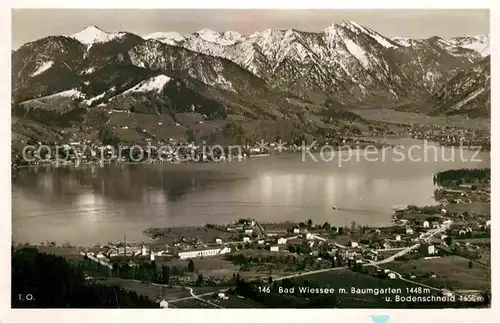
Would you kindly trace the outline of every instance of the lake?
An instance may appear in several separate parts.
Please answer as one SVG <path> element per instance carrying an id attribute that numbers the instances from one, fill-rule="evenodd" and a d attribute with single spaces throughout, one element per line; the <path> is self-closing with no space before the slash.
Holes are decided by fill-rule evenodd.
<path id="1" fill-rule="evenodd" d="M 401 160 L 401 154 L 390 150 L 386 152 L 359 152 L 347 162 L 346 153 L 335 153 L 333 160 L 327 151 L 321 160 L 319 152 L 314 154 L 318 161 L 307 155 L 304 162 L 301 152 L 252 158 L 239 162 L 200 164 L 156 164 L 88 165 L 76 167 L 37 167 L 22 169 L 12 185 L 12 232 L 14 241 L 36 243 L 48 241 L 67 242 L 76 245 L 90 245 L 121 240 L 127 234 L 127 240 L 139 242 L 149 240 L 141 233 L 145 228 L 175 226 L 197 226 L 209 223 L 224 224 L 247 216 L 264 222 L 305 221 L 310 218 L 315 223 L 328 222 L 333 225 L 350 225 L 352 221 L 362 225 L 382 226 L 391 224 L 393 206 L 410 204 L 419 205 L 433 204 L 433 174 L 446 169 L 459 168 L 490 167 L 490 157 L 488 152 L 481 153 L 471 160 L 475 152 L 463 150 L 461 159 L 458 149 L 444 148 L 435 156 L 422 148 L 409 151 L 410 145 L 423 143 L 415 140 L 397 140 L 405 145 L 406 160 Z M 449 161 L 454 153 L 455 160 Z"/>

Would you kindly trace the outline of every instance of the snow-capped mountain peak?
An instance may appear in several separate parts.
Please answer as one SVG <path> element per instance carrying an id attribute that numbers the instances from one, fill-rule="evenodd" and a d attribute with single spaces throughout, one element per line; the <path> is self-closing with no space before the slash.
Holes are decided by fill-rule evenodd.
<path id="1" fill-rule="evenodd" d="M 235 42 L 242 41 L 245 37 L 239 33 L 235 31 L 227 31 L 223 33 L 224 38 L 228 40 L 235 41 Z"/>
<path id="2" fill-rule="evenodd" d="M 479 53 L 483 57 L 487 57 L 490 53 L 490 36 L 491 35 L 488 34 L 484 35 L 469 36 L 469 35 L 461 37 L 456 37 L 449 39 L 449 42 L 457 46 L 473 50 Z"/>
<path id="3" fill-rule="evenodd" d="M 377 42 L 382 46 L 386 48 L 396 47 L 400 46 L 398 44 L 385 37 L 371 29 L 363 26 L 353 21 L 348 21 L 344 20 L 339 24 L 334 24 L 326 28 L 323 32 L 331 37 L 335 37 L 335 35 L 338 35 L 345 39 L 345 30 L 348 30 L 353 33 L 358 35 L 363 34 L 368 36 Z"/>
<path id="4" fill-rule="evenodd" d="M 351 21 L 343 20 L 340 24 L 340 26 L 345 28 L 352 29 L 356 29 L 360 30 L 364 32 L 366 32 L 366 31 L 365 27 L 362 26 L 353 21 Z"/>
<path id="5" fill-rule="evenodd" d="M 146 40 L 151 40 L 149 39 L 155 40 L 171 45 L 175 45 L 178 43 L 185 41 L 186 38 L 177 32 L 173 31 L 169 31 L 171 32 L 158 32 L 152 33 L 142 37 L 142 38 Z"/>
<path id="6" fill-rule="evenodd" d="M 115 33 L 108 33 L 102 30 L 95 26 L 89 26 L 83 30 L 70 36 L 68 36 L 77 40 L 86 45 L 91 46 L 97 43 L 103 43 L 108 42 L 114 39 L 123 37 L 126 33 L 121 32 Z"/>
<path id="7" fill-rule="evenodd" d="M 353 32 L 357 34 L 363 33 L 374 39 L 376 41 L 381 45 L 386 48 L 396 47 L 399 45 L 394 43 L 389 39 L 385 37 L 371 29 L 363 26 L 353 21 L 349 21 L 343 20 L 340 25 L 340 26 L 348 29 Z"/>
<path id="8" fill-rule="evenodd" d="M 202 39 L 208 42 L 215 43 L 224 46 L 228 46 L 233 44 L 241 40 L 242 36 L 235 32 L 229 31 L 223 33 L 206 28 L 193 33 L 193 35 L 198 36 Z"/>
<path id="9" fill-rule="evenodd" d="M 146 40 L 151 39 L 170 39 L 176 41 L 181 41 L 185 39 L 182 35 L 177 32 L 173 31 L 169 31 L 171 32 L 155 32 L 142 37 L 142 38 Z"/>
<path id="10" fill-rule="evenodd" d="M 412 39 L 407 37 L 394 37 L 390 39 L 392 40 L 391 41 L 401 46 L 406 47 L 410 47 L 412 44 Z"/>

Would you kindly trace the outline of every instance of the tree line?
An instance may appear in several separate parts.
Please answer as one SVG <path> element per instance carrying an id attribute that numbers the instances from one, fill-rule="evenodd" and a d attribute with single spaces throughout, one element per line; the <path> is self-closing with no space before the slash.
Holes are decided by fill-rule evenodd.
<path id="1" fill-rule="evenodd" d="M 84 262 L 80 261 L 76 263 L 76 266 L 90 273 L 95 273 L 100 276 L 105 277 L 115 277 L 125 279 L 139 280 L 146 283 L 168 284 L 172 283 L 172 277 L 177 277 L 182 275 L 186 272 L 195 272 L 195 267 L 192 260 L 189 261 L 187 266 L 183 268 L 179 268 L 176 266 L 171 267 L 164 265 L 158 268 L 156 261 L 140 263 L 135 265 L 131 265 L 126 262 L 114 262 L 111 270 L 97 262 L 91 260 L 86 256 L 84 256 Z"/>
<path id="2" fill-rule="evenodd" d="M 15 105 L 12 110 L 13 115 L 23 118 L 30 119 L 41 123 L 46 125 L 55 126 L 66 128 L 81 123 L 85 120 L 85 116 L 87 112 L 86 108 L 82 108 L 76 103 L 72 103 L 70 109 L 62 111 L 54 110 L 49 110 L 38 108 L 27 107 L 23 105 Z"/>
<path id="3" fill-rule="evenodd" d="M 445 185 L 451 185 L 455 184 L 458 185 L 462 184 L 488 182 L 491 180 L 490 168 L 486 168 L 482 169 L 454 169 L 441 172 L 435 174 L 433 180 L 434 184 Z"/>
<path id="4" fill-rule="evenodd" d="M 65 258 L 51 254 L 40 253 L 36 248 L 28 247 L 11 250 L 12 264 L 11 279 L 12 277 L 11 302 L 13 308 L 159 308 L 158 304 L 144 296 L 138 295 L 134 292 L 125 290 L 117 286 L 110 286 L 86 282 L 83 269 L 68 262 Z"/>

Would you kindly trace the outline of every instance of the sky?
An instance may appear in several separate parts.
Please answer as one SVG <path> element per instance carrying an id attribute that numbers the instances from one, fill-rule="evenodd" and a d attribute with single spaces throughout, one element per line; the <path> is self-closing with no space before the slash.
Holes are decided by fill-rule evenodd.
<path id="1" fill-rule="evenodd" d="M 287 29 L 292 28 L 303 31 L 318 32 L 335 23 L 339 23 L 343 20 L 350 20 L 370 28 L 388 37 L 427 38 L 433 36 L 448 38 L 456 36 L 485 34 L 489 32 L 489 10 L 477 9 L 411 9 L 341 10 L 337 9 L 297 10 L 278 9 L 274 10 L 225 9 L 114 9 L 16 9 L 12 11 L 12 45 L 15 50 L 22 44 L 52 35 L 71 35 L 90 25 L 94 25 L 107 32 L 128 31 L 142 36 L 159 31 L 176 31 L 183 35 L 205 28 L 221 31 L 233 30 L 243 34 L 249 34 L 267 29 Z"/>

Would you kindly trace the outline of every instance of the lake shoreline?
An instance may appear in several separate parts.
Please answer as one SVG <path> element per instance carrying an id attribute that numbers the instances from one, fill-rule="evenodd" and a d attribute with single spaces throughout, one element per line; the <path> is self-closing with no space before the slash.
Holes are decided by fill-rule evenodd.
<path id="1" fill-rule="evenodd" d="M 286 153 L 281 155 L 271 155 L 264 158 L 250 158 L 243 162 L 220 165 L 215 163 L 141 166 L 107 166 L 103 168 L 85 165 L 79 168 L 63 167 L 59 170 L 50 167 L 24 168 L 13 182 L 12 199 L 12 234 L 16 241 L 40 242 L 48 240 L 62 243 L 66 241 L 80 245 L 88 245 L 121 239 L 125 233 L 131 240 L 142 241 L 145 237 L 141 232 L 150 227 L 179 226 L 202 226 L 206 223 L 222 224 L 240 217 L 251 217 L 263 222 L 301 221 L 305 215 L 310 214 L 315 222 L 328 222 L 334 225 L 344 225 L 353 221 L 370 226 L 390 225 L 392 206 L 400 204 L 426 205 L 435 203 L 430 197 L 433 192 L 432 175 L 438 171 L 453 168 L 485 167 L 489 162 L 488 155 L 481 156 L 484 162 L 474 164 L 461 162 L 416 163 L 392 161 L 369 163 L 363 156 L 357 161 L 353 158 L 339 167 L 336 162 L 317 162 L 308 156 L 307 160 L 300 160 L 301 153 Z M 337 206 L 338 210 L 332 211 L 332 206 Z"/>

